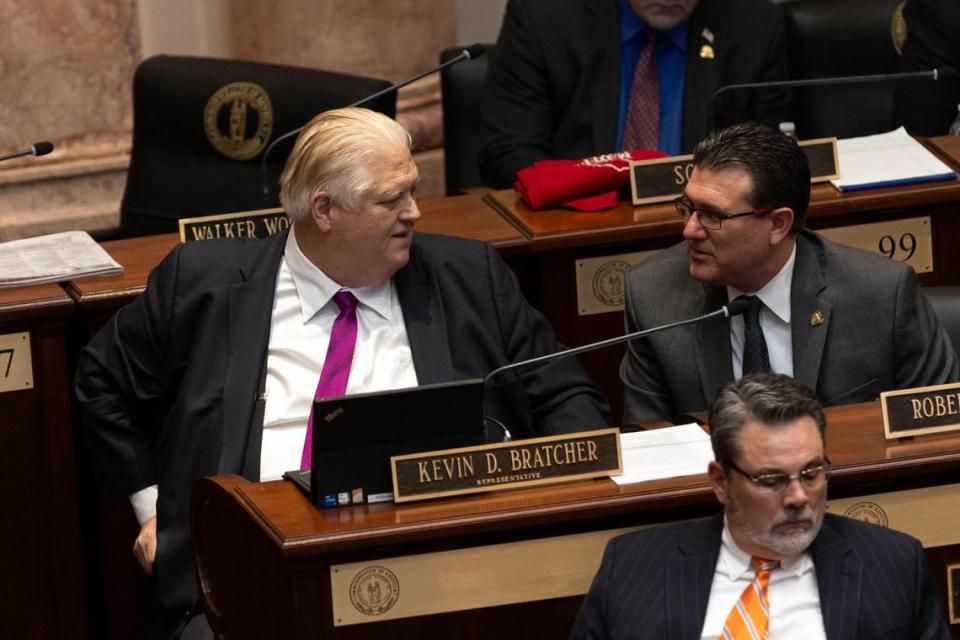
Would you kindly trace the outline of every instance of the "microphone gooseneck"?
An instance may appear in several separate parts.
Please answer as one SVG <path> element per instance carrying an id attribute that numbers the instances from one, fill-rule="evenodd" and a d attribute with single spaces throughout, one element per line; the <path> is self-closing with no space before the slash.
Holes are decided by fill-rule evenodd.
<path id="1" fill-rule="evenodd" d="M 347 106 L 352 107 L 360 106 L 389 93 L 393 92 L 418 80 L 465 60 L 474 59 L 481 56 L 485 53 L 486 47 L 478 43 L 465 48 L 457 55 L 435 67 L 355 101 Z M 283 134 L 275 139 L 267 147 L 261 157 L 260 168 L 262 186 L 263 200 L 269 200 L 271 193 L 270 186 L 267 181 L 267 167 L 268 157 L 276 146 L 283 141 L 299 134 L 304 127 L 302 126 Z"/>
<path id="2" fill-rule="evenodd" d="M 54 145 L 48 141 L 41 141 L 35 143 L 28 149 L 4 156 L 0 156 L 0 161 L 12 159 L 27 156 L 40 156 L 48 154 L 54 149 Z"/>

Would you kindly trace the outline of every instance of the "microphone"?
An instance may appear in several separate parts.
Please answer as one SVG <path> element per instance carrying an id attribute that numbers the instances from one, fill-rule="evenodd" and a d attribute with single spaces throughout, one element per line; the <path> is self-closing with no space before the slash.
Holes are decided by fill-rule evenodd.
<path id="1" fill-rule="evenodd" d="M 861 75 L 765 82 L 747 83 L 725 85 L 714 92 L 708 101 L 707 116 L 707 126 L 710 131 L 715 129 L 714 114 L 714 105 L 718 97 L 723 94 L 732 91 L 773 88 L 785 88 L 808 87 L 880 82 L 895 82 L 910 79 L 919 79 L 940 80 L 955 79 L 960 75 L 954 68 L 944 67 L 927 71 L 905 72 L 882 74 Z"/>
<path id="2" fill-rule="evenodd" d="M 716 317 L 730 318 L 741 315 L 749 308 L 749 302 L 743 299 L 738 298 L 712 312 L 692 318 L 642 330 L 573 348 L 506 365 L 493 370 L 484 379 L 485 386 L 493 378 L 503 372 L 530 365 L 539 364 L 554 359 L 578 354 L 633 340 L 656 332 L 699 322 Z"/>
<path id="3" fill-rule="evenodd" d="M 475 59 L 485 54 L 486 48 L 483 44 L 476 43 L 465 48 L 457 55 L 439 65 L 347 105 L 349 107 L 355 107 L 360 106 L 432 74 L 465 60 Z M 263 198 L 268 201 L 270 197 L 270 186 L 267 182 L 267 160 L 272 150 L 281 142 L 299 134 L 305 127 L 301 126 L 278 137 L 267 147 L 261 158 L 261 171 Z"/>
<path id="4" fill-rule="evenodd" d="M 35 142 L 29 149 L 5 156 L 0 157 L 0 161 L 12 159 L 30 155 L 35 156 L 40 156 L 48 154 L 54 149 L 54 145 L 48 141 Z"/>

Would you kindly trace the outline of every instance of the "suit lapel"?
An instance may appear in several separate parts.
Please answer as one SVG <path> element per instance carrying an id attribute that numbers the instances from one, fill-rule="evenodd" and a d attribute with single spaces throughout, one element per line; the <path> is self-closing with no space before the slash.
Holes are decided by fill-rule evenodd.
<path id="1" fill-rule="evenodd" d="M 680 542 L 676 553 L 668 564 L 666 572 L 665 599 L 669 640 L 695 640 L 699 638 L 703 626 L 720 549 L 723 520 L 721 514 L 710 518 L 695 528 L 691 528 L 691 535 Z"/>
<path id="2" fill-rule="evenodd" d="M 698 323 L 695 327 L 695 359 L 700 377 L 702 394 L 707 404 L 711 402 L 717 391 L 722 385 L 732 380 L 733 372 L 729 321 L 717 318 Z M 705 298 L 701 314 L 709 313 L 718 309 L 727 302 L 725 288 L 708 285 L 704 285 Z"/>
<path id="3" fill-rule="evenodd" d="M 718 2 L 701 1 L 690 18 L 687 42 L 683 113 L 683 149 L 690 150 L 709 131 L 713 129 L 713 123 L 708 122 L 708 112 L 709 98 L 721 85 L 721 72 L 724 66 L 724 50 L 723 33 L 718 33 L 717 19 L 715 13 Z M 701 49 L 706 45 L 710 46 L 715 54 L 715 58 L 701 58 Z M 703 36 L 705 32 L 715 35 L 713 42 Z"/>
<path id="4" fill-rule="evenodd" d="M 588 50 L 588 60 L 592 61 L 588 71 L 593 74 L 592 116 L 593 148 L 594 154 L 605 153 L 615 150 L 620 88 L 620 53 L 621 47 L 619 25 L 618 3 L 607 0 L 584 0 L 588 18 L 584 26 L 585 32 L 591 36 L 586 38 Z"/>
<path id="5" fill-rule="evenodd" d="M 815 251 L 802 232 L 797 236 L 796 249 L 796 258 L 791 288 L 791 319 L 794 378 L 816 391 L 818 378 L 830 322 L 832 305 L 818 297 L 826 287 Z"/>
<path id="6" fill-rule="evenodd" d="M 420 385 L 451 381 L 455 378 L 442 303 L 436 287 L 436 280 L 429 265 L 423 260 L 422 247 L 415 242 L 411 248 L 409 264 L 395 274 L 394 279 L 403 313 L 417 378 Z"/>
<path id="7" fill-rule="evenodd" d="M 272 307 L 276 289 L 276 279 L 287 236 L 285 232 L 271 239 L 252 262 L 239 268 L 237 282 L 229 286 L 229 325 L 228 329 L 229 355 L 223 393 L 223 441 L 218 469 L 222 473 L 234 473 L 241 468 L 250 480 L 259 480 L 259 456 L 245 456 L 248 449 L 260 450 L 262 424 L 252 425 L 254 410 L 265 371 Z M 245 468 L 244 458 L 256 459 L 256 469 Z"/>
<path id="8" fill-rule="evenodd" d="M 832 526 L 829 516 L 825 516 L 823 527 L 811 548 L 817 579 L 821 611 L 828 640 L 843 640 L 856 637 L 862 582 L 862 566 L 858 558 L 846 541 Z"/>

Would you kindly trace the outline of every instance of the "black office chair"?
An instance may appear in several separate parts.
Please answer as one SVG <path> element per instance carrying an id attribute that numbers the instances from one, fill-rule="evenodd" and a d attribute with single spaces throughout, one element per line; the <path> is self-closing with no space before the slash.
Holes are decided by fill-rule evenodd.
<path id="1" fill-rule="evenodd" d="M 897 27 L 902 24 L 897 9 L 902 0 L 778 0 L 785 14 L 791 79 L 800 79 L 888 73 L 896 72 L 898 57 L 894 36 L 901 37 Z M 877 134 L 896 128 L 892 105 L 894 83 L 886 82 L 829 87 L 793 89 L 793 115 L 799 138 L 806 139 L 835 135 L 840 138 Z"/>
<path id="2" fill-rule="evenodd" d="M 279 206 L 277 180 L 295 139 L 282 142 L 270 153 L 265 180 L 270 188 L 270 197 L 263 196 L 260 159 L 267 145 L 285 132 L 303 126 L 318 112 L 346 105 L 390 85 L 386 81 L 319 70 L 241 61 L 187 57 L 157 56 L 140 63 L 133 80 L 134 125 L 130 167 L 121 208 L 121 236 L 128 237 L 177 231 L 179 218 Z M 365 106 L 394 117 L 396 96 L 393 92 Z"/>
<path id="3" fill-rule="evenodd" d="M 923 291 L 940 322 L 946 331 L 956 352 L 960 355 L 960 287 L 954 286 L 941 286 L 939 287 L 924 287 Z"/>
<path id="4" fill-rule="evenodd" d="M 458 63 L 441 71 L 442 108 L 443 112 L 445 185 L 446 195 L 455 195 L 464 189 L 483 185 L 478 168 L 478 155 L 481 144 L 481 124 L 483 92 L 487 73 L 487 60 L 494 48 L 494 44 L 484 44 L 486 55 Z M 463 52 L 463 47 L 454 47 L 441 52 L 440 61 L 444 62 Z"/>

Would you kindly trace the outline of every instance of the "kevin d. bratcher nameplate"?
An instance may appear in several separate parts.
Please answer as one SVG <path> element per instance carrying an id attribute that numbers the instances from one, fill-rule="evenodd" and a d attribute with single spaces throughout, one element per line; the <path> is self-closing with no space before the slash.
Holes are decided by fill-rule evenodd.
<path id="1" fill-rule="evenodd" d="M 395 502 L 400 502 L 561 482 L 623 474 L 618 428 L 610 428 L 587 432 L 392 457 L 391 461 Z"/>

